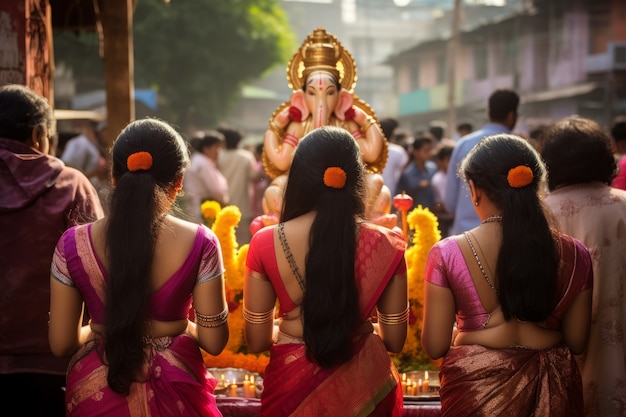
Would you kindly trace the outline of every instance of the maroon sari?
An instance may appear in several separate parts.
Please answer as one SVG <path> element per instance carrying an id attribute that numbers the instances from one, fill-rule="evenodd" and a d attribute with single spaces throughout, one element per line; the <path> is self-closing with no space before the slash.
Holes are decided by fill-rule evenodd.
<path id="1" fill-rule="evenodd" d="M 578 367 L 572 354 L 567 346 L 561 344 L 546 350 L 537 350 L 521 347 L 515 347 L 504 349 L 491 349 L 478 345 L 467 345 L 451 347 L 440 366 L 442 416 L 478 416 L 490 417 L 494 416 L 577 417 L 583 415 L 583 403 L 581 378 Z"/>
<path id="2" fill-rule="evenodd" d="M 522 347 L 513 347 L 502 349 L 492 349 L 479 345 L 452 346 L 444 357 L 440 370 L 442 416 L 491 416 L 526 416 L 575 417 L 583 415 L 583 404 L 581 376 L 575 359 L 568 347 L 562 343 L 548 349 L 538 350 Z M 558 302 L 546 321 L 546 328 L 558 330 L 564 316 L 579 293 L 592 287 L 593 277 L 589 252 L 580 242 L 568 236 L 559 235 L 560 259 L 557 292 Z M 453 259 L 449 256 L 452 250 L 462 256 L 458 247 L 451 238 L 436 244 L 440 250 L 433 252 L 427 270 L 428 279 L 432 282 L 437 273 L 449 280 L 460 280 L 460 270 L 456 269 L 454 275 L 446 271 L 446 260 Z M 468 277 L 467 266 L 458 266 Z"/>

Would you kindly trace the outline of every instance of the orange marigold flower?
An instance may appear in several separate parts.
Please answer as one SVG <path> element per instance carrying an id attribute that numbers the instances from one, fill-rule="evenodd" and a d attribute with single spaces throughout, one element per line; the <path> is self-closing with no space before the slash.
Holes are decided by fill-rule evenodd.
<path id="1" fill-rule="evenodd" d="M 346 173 L 342 168 L 338 167 L 330 167 L 325 170 L 323 181 L 325 185 L 332 188 L 340 189 L 344 187 L 346 182 Z"/>
<path id="2" fill-rule="evenodd" d="M 128 170 L 132 172 L 140 170 L 149 170 L 153 163 L 153 158 L 149 152 L 142 151 L 140 152 L 136 152 L 127 157 L 127 166 Z"/>
<path id="3" fill-rule="evenodd" d="M 514 188 L 521 188 L 526 186 L 532 183 L 534 177 L 531 168 L 523 165 L 519 165 L 509 170 L 507 177 L 508 184 Z"/>

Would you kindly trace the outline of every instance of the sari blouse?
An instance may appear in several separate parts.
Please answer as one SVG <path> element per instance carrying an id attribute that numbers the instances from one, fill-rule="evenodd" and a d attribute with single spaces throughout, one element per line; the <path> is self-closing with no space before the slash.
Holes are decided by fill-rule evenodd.
<path id="1" fill-rule="evenodd" d="M 404 258 L 404 252 L 406 245 L 404 238 L 394 231 L 381 228 L 373 224 L 363 223 L 360 228 L 359 238 L 357 242 L 355 265 L 355 274 L 358 291 L 361 295 L 362 319 L 366 319 L 392 276 L 406 272 L 406 262 Z M 246 264 L 250 270 L 266 275 L 271 282 L 279 302 L 279 317 L 284 317 L 297 306 L 289 296 L 279 272 L 275 254 L 274 235 L 274 227 L 267 227 L 255 233 L 250 244 L 250 250 L 247 257 Z M 364 299 L 363 295 L 366 285 L 375 285 L 374 296 L 367 294 L 370 299 Z M 361 279 L 358 277 L 378 277 L 377 281 Z M 393 268 L 389 268 L 391 264 Z"/>
<path id="2" fill-rule="evenodd" d="M 194 285 L 220 276 L 224 271 L 223 260 L 218 240 L 214 233 L 205 226 L 199 225 L 193 245 L 185 261 L 173 275 L 150 296 L 146 314 L 148 318 L 163 321 L 173 321 L 187 318 L 191 307 L 192 293 Z M 89 311 L 92 322 L 98 324 L 104 324 L 104 315 L 107 272 L 94 249 L 91 233 L 91 224 L 73 227 L 67 230 L 59 240 L 54 253 L 51 270 L 52 276 L 63 284 L 76 287 L 82 295 Z"/>
<path id="3" fill-rule="evenodd" d="M 455 302 L 457 327 L 460 332 L 478 330 L 484 328 L 489 321 L 490 315 L 483 306 L 471 276 L 470 271 L 455 237 L 451 236 L 436 243 L 431 250 L 428 256 L 425 273 L 425 280 L 435 285 L 451 289 Z M 556 234 L 560 255 L 558 272 L 557 291 L 558 302 L 552 312 L 546 320 L 546 326 L 551 329 L 559 329 L 561 320 L 578 294 L 593 287 L 592 261 L 589 252 L 581 242 L 569 236 L 562 234 Z"/>

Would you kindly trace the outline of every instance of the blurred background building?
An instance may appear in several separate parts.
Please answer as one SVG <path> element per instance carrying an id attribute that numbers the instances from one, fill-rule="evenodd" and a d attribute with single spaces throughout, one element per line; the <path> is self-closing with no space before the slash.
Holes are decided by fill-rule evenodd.
<path id="1" fill-rule="evenodd" d="M 433 119 L 448 123 L 447 136 L 454 137 L 453 123 L 468 120 L 478 127 L 486 120 L 485 109 L 488 96 L 495 88 L 513 88 L 521 94 L 522 101 L 518 131 L 527 132 L 535 126 L 573 114 L 592 118 L 606 126 L 615 114 L 626 113 L 626 0 L 283 0 L 280 5 L 286 13 L 298 44 L 317 27 L 323 27 L 336 36 L 355 58 L 358 74 L 355 92 L 373 107 L 379 117 L 397 116 L 402 126 L 412 130 L 427 126 Z M 20 0 L 0 4 L 0 84 L 15 82 L 30 85 L 47 96 L 51 91 L 58 108 L 92 111 L 102 109 L 105 101 L 104 88 L 82 91 L 76 91 L 72 70 L 61 66 L 56 69 L 54 82 L 49 82 L 50 69 L 46 65 L 52 58 L 41 45 L 51 41 L 45 25 L 45 15 L 51 22 L 51 28 L 86 28 L 93 31 L 99 24 L 93 5 L 113 4 L 99 0 Z M 275 108 L 289 98 L 285 64 L 242 87 L 237 104 L 224 122 L 236 124 L 254 141 L 259 141 Z M 130 88 L 135 99 L 125 114 L 134 114 L 136 104 L 138 117 L 150 114 L 159 103 L 158 91 L 133 89 L 132 80 L 126 80 L 123 90 Z M 116 19 L 112 6 L 107 15 L 101 9 L 98 15 Z M 41 4 L 52 8 L 52 13 L 41 13 Z M 133 0 L 114 0 L 120 4 L 133 4 Z"/>

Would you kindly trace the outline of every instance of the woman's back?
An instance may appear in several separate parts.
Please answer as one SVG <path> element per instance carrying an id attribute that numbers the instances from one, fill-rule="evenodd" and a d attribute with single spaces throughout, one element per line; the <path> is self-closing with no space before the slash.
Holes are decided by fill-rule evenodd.
<path id="1" fill-rule="evenodd" d="M 578 240 L 556 233 L 551 226 L 539 193 L 545 178 L 545 167 L 536 151 L 523 139 L 512 135 L 494 135 L 484 139 L 475 146 L 461 164 L 459 171 L 468 184 L 474 208 L 482 224 L 460 235 L 445 239 L 435 244 L 429 253 L 425 273 L 425 302 L 422 341 L 425 352 L 433 359 L 444 358 L 440 367 L 442 416 L 489 415 L 496 409 L 506 415 L 529 416 L 537 415 L 566 416 L 582 415 L 581 378 L 574 355 L 583 352 L 589 334 L 592 276 L 590 253 Z"/>
<path id="2" fill-rule="evenodd" d="M 153 302 L 164 302 L 162 306 L 178 312 L 182 309 L 190 310 L 190 288 L 194 285 L 195 275 L 179 276 L 178 272 L 190 262 L 199 266 L 201 252 L 192 257 L 192 250 L 198 238 L 198 225 L 175 218 L 171 216 L 166 216 L 157 236 L 155 244 L 155 251 L 149 280 L 150 284 L 150 292 L 158 293 L 165 285 L 184 285 L 188 297 L 173 299 L 171 294 L 166 294 Z M 169 320 L 164 319 L 171 314 L 161 314 L 162 318 L 150 317 L 148 322 L 149 334 L 154 337 L 167 336 L 173 336 L 183 333 L 187 326 L 187 316 Z M 105 220 L 93 224 L 91 231 L 91 237 L 96 254 L 106 271 L 108 263 L 105 248 Z M 175 279 L 187 281 L 180 283 L 171 283 Z M 168 292 L 172 291 L 168 288 Z"/>
<path id="3" fill-rule="evenodd" d="M 58 356 L 72 356 L 67 372 L 66 405 L 68 416 L 129 415 L 135 409 L 149 410 L 151 416 L 171 416 L 170 410 L 184 410 L 185 415 L 203 417 L 219 415 L 212 392 L 217 381 L 206 373 L 199 346 L 211 354 L 219 354 L 228 340 L 228 309 L 225 298 L 223 276 L 224 271 L 219 242 L 210 229 L 177 219 L 168 214 L 182 185 L 183 175 L 189 163 L 188 152 L 182 137 L 167 123 L 152 119 L 131 122 L 116 139 L 112 151 L 112 176 L 114 188 L 108 217 L 97 222 L 72 228 L 60 238 L 55 250 L 52 269 L 49 338 L 52 352 Z M 193 300 L 196 323 L 187 320 Z M 83 326 L 84 305 L 89 312 L 90 323 Z"/>
<path id="4" fill-rule="evenodd" d="M 243 314 L 246 321 L 245 333 L 249 349 L 255 353 L 270 349 L 270 362 L 265 372 L 261 414 L 265 416 L 300 415 L 325 415 L 329 416 L 372 415 L 400 416 L 402 408 L 402 394 L 397 371 L 386 351 L 400 351 L 406 337 L 408 313 L 405 252 L 406 240 L 390 230 L 363 222 L 366 189 L 364 171 L 355 139 L 344 129 L 325 127 L 313 131 L 303 138 L 297 147 L 286 186 L 281 223 L 258 231 L 252 238 L 247 256 Z M 378 307 L 380 330 L 376 335 L 370 317 Z M 279 335 L 274 336 L 274 309 L 278 298 Z"/>
<path id="5" fill-rule="evenodd" d="M 430 256 L 426 268 L 426 281 L 439 287 L 451 289 L 455 302 L 455 318 L 457 329 L 453 338 L 452 346 L 477 344 L 490 348 L 498 349 L 513 346 L 522 346 L 534 349 L 546 349 L 554 346 L 563 340 L 575 352 L 581 351 L 587 336 L 586 325 L 568 326 L 572 319 L 576 315 L 575 300 L 579 293 L 591 288 L 591 263 L 589 255 L 580 242 L 561 235 L 554 235 L 559 237 L 562 259 L 559 275 L 554 278 L 557 282 L 557 298 L 554 310 L 544 322 L 528 322 L 515 319 L 505 320 L 496 292 L 498 284 L 497 278 L 493 279 L 492 266 L 497 258 L 497 250 L 493 250 L 492 245 L 498 246 L 497 239 L 495 243 L 486 241 L 498 235 L 497 231 L 477 228 L 465 234 L 452 237 L 437 243 Z M 425 344 L 428 348 L 447 351 L 447 344 L 443 337 L 438 348 L 432 338 Z M 476 253 L 472 252 L 471 241 Z M 442 313 L 439 317 L 449 317 Z"/>

